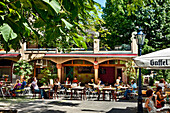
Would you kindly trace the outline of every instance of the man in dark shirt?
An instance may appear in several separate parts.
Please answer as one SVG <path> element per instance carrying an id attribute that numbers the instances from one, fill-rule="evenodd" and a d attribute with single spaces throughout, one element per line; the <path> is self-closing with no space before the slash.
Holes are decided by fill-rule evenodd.
<path id="1" fill-rule="evenodd" d="M 92 79 L 89 81 L 89 84 L 94 84 L 94 78 L 90 78 Z"/>
<path id="2" fill-rule="evenodd" d="M 24 89 L 25 85 L 26 87 L 26 82 L 24 77 L 23 79 L 23 83 L 22 81 L 21 89 Z"/>

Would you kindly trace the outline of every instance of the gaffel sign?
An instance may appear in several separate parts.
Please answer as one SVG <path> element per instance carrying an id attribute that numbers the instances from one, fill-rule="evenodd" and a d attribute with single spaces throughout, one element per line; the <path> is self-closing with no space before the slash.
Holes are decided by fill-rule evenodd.
<path id="1" fill-rule="evenodd" d="M 169 63 L 168 65 L 168 59 L 160 59 L 156 60 L 152 59 L 151 61 L 150 59 L 150 65 L 153 66 L 166 66 L 170 65 Z"/>

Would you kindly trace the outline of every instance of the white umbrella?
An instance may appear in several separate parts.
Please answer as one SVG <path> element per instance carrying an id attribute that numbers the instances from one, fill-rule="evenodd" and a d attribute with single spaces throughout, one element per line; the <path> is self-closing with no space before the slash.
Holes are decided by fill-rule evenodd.
<path id="1" fill-rule="evenodd" d="M 147 54 L 134 58 L 134 60 L 137 66 L 145 68 L 158 69 L 170 69 L 170 48 L 166 48 L 166 49 L 161 50 Z"/>

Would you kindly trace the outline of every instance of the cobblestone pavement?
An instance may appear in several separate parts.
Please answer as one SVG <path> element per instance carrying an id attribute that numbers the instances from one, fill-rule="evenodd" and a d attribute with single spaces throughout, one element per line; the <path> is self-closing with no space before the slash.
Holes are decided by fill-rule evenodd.
<path id="1" fill-rule="evenodd" d="M 129 100 L 124 100 L 116 102 L 110 101 L 90 101 L 84 100 L 86 101 L 77 100 L 73 100 L 49 99 L 43 99 L 45 100 L 37 99 L 31 99 L 25 100 L 27 99 L 22 100 L 22 99 L 18 101 L 17 99 L 9 99 L 11 100 L 6 100 L 0 101 L 0 109 L 17 109 L 18 113 L 128 113 L 136 113 L 137 102 Z"/>

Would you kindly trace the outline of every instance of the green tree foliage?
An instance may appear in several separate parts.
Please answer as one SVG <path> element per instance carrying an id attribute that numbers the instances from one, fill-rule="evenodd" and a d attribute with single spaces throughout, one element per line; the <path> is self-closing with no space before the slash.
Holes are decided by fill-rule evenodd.
<path id="1" fill-rule="evenodd" d="M 18 62 L 14 64 L 14 74 L 19 76 L 23 76 L 28 79 L 29 79 L 29 75 L 31 75 L 33 71 L 33 66 L 31 65 L 27 62 L 23 60 L 19 60 Z"/>
<path id="2" fill-rule="evenodd" d="M 160 81 L 160 79 L 164 78 L 166 82 L 167 81 L 169 84 L 170 82 L 170 70 L 168 69 L 166 70 L 154 70 L 158 73 L 157 74 L 155 78 L 155 80 Z"/>
<path id="3" fill-rule="evenodd" d="M 87 48 L 86 45 L 84 36 L 87 34 L 83 31 L 85 30 L 89 24 L 88 20 L 94 20 L 93 16 L 90 15 L 94 14 L 97 15 L 97 10 L 96 6 L 100 7 L 101 6 L 92 0 L 1 0 L 0 3 L 0 38 L 2 46 L 8 51 L 10 50 L 10 47 L 16 50 L 20 48 L 19 42 L 23 42 L 33 40 L 37 43 L 43 47 L 57 47 L 59 50 L 66 49 L 76 46 Z"/>
<path id="4" fill-rule="evenodd" d="M 132 41 L 130 40 L 132 32 L 137 31 L 137 25 L 139 28 L 139 26 L 143 28 L 145 33 L 147 34 L 146 37 L 147 41 L 147 45 L 143 50 L 145 51 L 142 53 L 145 53 L 158 50 L 164 48 L 170 47 L 170 0 L 106 0 L 106 6 L 103 10 L 104 13 L 103 18 L 106 24 L 102 25 L 112 34 L 107 34 L 107 38 L 101 38 L 101 39 L 103 43 L 107 43 L 110 47 L 114 47 L 114 45 L 118 45 L 126 43 L 128 44 Z"/>

